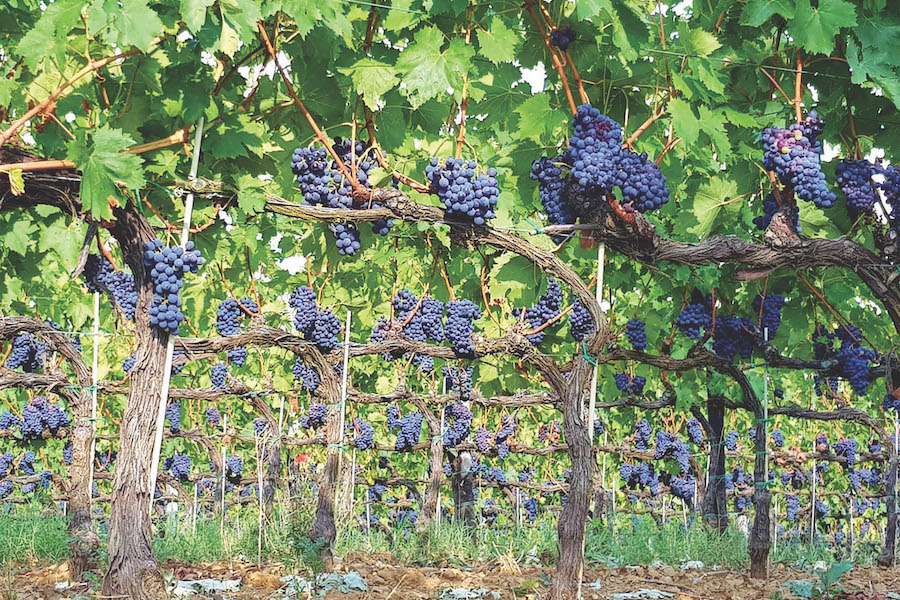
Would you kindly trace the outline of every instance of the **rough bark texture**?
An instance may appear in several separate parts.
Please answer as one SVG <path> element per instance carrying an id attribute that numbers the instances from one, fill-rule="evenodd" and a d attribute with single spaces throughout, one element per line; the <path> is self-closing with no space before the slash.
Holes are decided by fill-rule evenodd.
<path id="1" fill-rule="evenodd" d="M 437 518 L 437 501 L 444 478 L 443 469 L 443 438 L 441 434 L 440 421 L 426 403 L 417 397 L 410 400 L 422 414 L 428 427 L 430 442 L 430 470 L 429 483 L 424 496 L 424 505 L 417 520 L 416 527 L 420 530 L 425 530 Z"/>
<path id="2" fill-rule="evenodd" d="M 709 477 L 709 484 L 702 500 L 702 514 L 704 522 L 708 525 L 717 529 L 720 533 L 724 533 L 728 524 L 726 496 L 725 467 L 725 451 L 722 445 L 725 409 L 724 399 L 720 396 L 710 396 L 707 402 L 708 424 L 707 433 L 710 445 L 710 456 L 708 473 Z"/>
<path id="3" fill-rule="evenodd" d="M 149 508 L 152 493 L 149 478 L 157 412 L 160 400 L 168 335 L 150 327 L 147 310 L 153 297 L 152 284 L 142 264 L 142 243 L 155 237 L 142 215 L 130 205 L 125 209 L 115 211 L 116 221 L 111 231 L 120 244 L 125 260 L 132 270 L 138 295 L 138 302 L 135 320 L 136 362 L 131 373 L 131 382 L 124 416 L 120 426 L 120 439 L 112 493 L 108 550 L 109 566 L 103 581 L 102 594 L 106 596 L 121 596 L 137 599 L 166 598 L 165 583 L 151 549 L 152 533 Z"/>
<path id="4" fill-rule="evenodd" d="M 560 392 L 564 431 L 568 444 L 572 473 L 570 489 L 565 507 L 561 511 L 557 527 L 560 551 L 556 572 L 552 581 L 551 596 L 552 600 L 573 600 L 579 597 L 579 584 L 583 567 L 583 547 L 588 511 L 591 495 L 594 462 L 591 443 L 583 416 L 583 404 L 586 385 L 592 369 L 581 359 L 570 375 L 569 385 Z"/>
<path id="5" fill-rule="evenodd" d="M 473 461 L 470 452 L 461 452 L 452 463 L 453 472 L 451 483 L 453 492 L 455 515 L 456 522 L 472 527 L 476 525 L 474 506 L 475 502 L 474 489 L 474 477 L 471 471 Z"/>
<path id="6" fill-rule="evenodd" d="M 768 458 L 765 452 L 766 446 L 766 436 L 765 425 L 762 412 L 758 410 L 755 438 L 755 449 L 756 455 L 754 467 L 754 486 L 753 502 L 755 506 L 755 513 L 748 544 L 751 561 L 750 570 L 751 577 L 755 579 L 765 579 L 768 574 L 768 557 L 770 549 L 770 535 L 771 527 L 770 518 L 771 496 L 766 475 Z"/>
<path id="7" fill-rule="evenodd" d="M 892 457 L 885 478 L 885 501 L 887 518 L 887 522 L 883 549 L 877 560 L 879 565 L 885 567 L 893 566 L 895 558 L 895 554 L 897 531 L 897 508 L 895 500 L 895 494 L 897 482 L 897 450 L 895 444 L 891 441 L 891 451 Z"/>
<path id="8" fill-rule="evenodd" d="M 322 401 L 329 405 L 329 413 L 326 426 L 328 447 L 324 469 L 319 484 L 316 514 L 310 537 L 315 541 L 322 540 L 321 555 L 328 571 L 332 568 L 333 545 L 336 537 L 335 504 L 341 457 L 341 450 L 339 446 L 341 438 L 340 423 L 340 390 L 339 383 L 331 367 L 320 353 L 314 350 L 308 359 L 320 374 L 322 380 L 316 392 L 322 396 Z"/>

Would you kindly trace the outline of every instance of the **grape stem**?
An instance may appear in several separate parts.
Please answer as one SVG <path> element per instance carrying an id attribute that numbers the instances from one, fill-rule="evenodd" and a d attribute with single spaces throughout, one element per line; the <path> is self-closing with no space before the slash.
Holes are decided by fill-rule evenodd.
<path id="1" fill-rule="evenodd" d="M 565 72 L 564 68 L 558 56 L 554 51 L 550 41 L 549 36 L 540 21 L 533 5 L 533 0 L 526 0 L 524 6 L 531 16 L 546 47 L 551 56 L 554 67 L 558 73 L 573 115 L 577 113 L 577 109 Z"/>
<path id="2" fill-rule="evenodd" d="M 793 101 L 795 109 L 795 117 L 798 124 L 802 122 L 802 112 L 801 108 L 802 90 L 802 84 L 803 62 L 800 52 L 798 50 L 797 57 L 797 64 L 795 80 L 795 92 Z"/>

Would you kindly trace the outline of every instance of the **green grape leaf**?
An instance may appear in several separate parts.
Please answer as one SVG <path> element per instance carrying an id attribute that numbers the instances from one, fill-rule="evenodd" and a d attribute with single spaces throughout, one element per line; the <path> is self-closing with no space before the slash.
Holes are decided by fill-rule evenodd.
<path id="1" fill-rule="evenodd" d="M 691 146 L 696 142 L 699 136 L 700 128 L 700 124 L 695 115 L 690 105 L 685 101 L 679 98 L 675 98 L 669 102 L 667 110 L 671 116 L 675 131 L 683 140 L 686 145 Z"/>
<path id="2" fill-rule="evenodd" d="M 857 23 L 855 6 L 844 0 L 820 0 L 817 8 L 813 8 L 810 0 L 797 0 L 795 17 L 788 24 L 789 31 L 796 43 L 810 52 L 828 54 L 834 49 L 834 39 L 842 27 L 854 27 Z"/>
<path id="3" fill-rule="evenodd" d="M 67 158 L 75 163 L 78 169 L 82 171 L 81 197 L 84 208 L 94 217 L 111 220 L 113 216 L 110 201 L 118 198 L 116 182 L 121 182 L 129 188 L 136 188 L 144 186 L 144 177 L 141 158 L 126 151 L 128 147 L 134 145 L 134 140 L 119 130 L 103 126 L 93 131 L 89 145 L 80 139 L 70 142 L 67 147 Z"/>
<path id="4" fill-rule="evenodd" d="M 375 110 L 377 104 L 387 92 L 394 88 L 398 81 L 399 73 L 394 66 L 369 58 L 365 58 L 354 63 L 351 67 L 340 69 L 341 73 L 351 78 L 354 88 L 363 98 L 365 103 L 370 109 Z"/>
<path id="5" fill-rule="evenodd" d="M 79 22 L 83 3 L 81 0 L 60 0 L 49 5 L 34 27 L 24 35 L 16 48 L 16 53 L 22 57 L 25 65 L 34 71 L 42 60 L 52 53 L 58 64 L 62 64 L 65 59 L 66 46 L 65 41 L 67 33 Z"/>
<path id="6" fill-rule="evenodd" d="M 687 230 L 702 238 L 707 237 L 717 226 L 720 213 L 724 210 L 732 215 L 735 211 L 740 209 L 741 198 L 737 196 L 737 185 L 733 180 L 717 177 L 712 177 L 709 182 L 701 185 L 694 196 L 693 211 L 693 217 L 699 222 Z"/>
<path id="7" fill-rule="evenodd" d="M 197 31 L 205 24 L 207 9 L 215 3 L 215 0 L 181 0 L 181 16 L 188 28 L 193 31 Z"/>
<path id="8" fill-rule="evenodd" d="M 742 11 L 740 20 L 742 24 L 751 27 L 757 27 L 761 25 L 774 15 L 778 14 L 787 19 L 793 18 L 795 13 L 794 9 L 795 5 L 794 0 L 750 0 L 744 7 Z"/>
<path id="9" fill-rule="evenodd" d="M 480 54 L 495 64 L 511 61 L 515 58 L 518 46 L 521 41 L 521 37 L 508 27 L 500 17 L 494 16 L 489 27 L 478 31 L 477 35 L 481 50 Z"/>
<path id="10" fill-rule="evenodd" d="M 122 48 L 133 46 L 147 53 L 152 46 L 154 38 L 163 33 L 163 25 L 156 13 L 148 7 L 147 0 L 130 0 L 121 4 L 116 0 L 94 0 L 89 10 L 89 23 L 93 33 L 101 32 L 104 38 L 111 44 L 115 44 Z"/>
<path id="11" fill-rule="evenodd" d="M 546 94 L 538 94 L 531 97 L 513 111 L 520 116 L 518 131 L 519 135 L 540 144 L 545 135 L 549 134 L 557 127 L 568 122 L 569 116 L 564 112 L 550 106 L 550 96 Z"/>
<path id="12" fill-rule="evenodd" d="M 470 61 L 475 51 L 461 39 L 454 39 L 446 50 L 442 50 L 444 38 L 438 27 L 427 27 L 415 34 L 414 42 L 398 57 L 397 66 L 406 87 L 401 92 L 407 96 L 412 107 L 416 109 L 429 100 L 452 91 L 457 94 L 461 92 L 462 75 L 468 71 Z"/>
<path id="13" fill-rule="evenodd" d="M 249 174 L 243 174 L 237 179 L 238 197 L 238 204 L 241 210 L 246 213 L 255 214 L 263 211 L 266 203 L 266 196 L 264 190 L 264 182 Z"/>

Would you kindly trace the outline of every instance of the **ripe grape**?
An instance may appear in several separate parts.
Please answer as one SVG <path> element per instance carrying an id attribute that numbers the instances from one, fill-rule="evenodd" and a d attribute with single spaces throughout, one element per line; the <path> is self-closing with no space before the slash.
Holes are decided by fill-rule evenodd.
<path id="1" fill-rule="evenodd" d="M 206 408 L 205 413 L 206 418 L 210 424 L 214 427 L 218 427 L 221 420 L 221 416 L 219 411 L 215 406 L 210 406 Z"/>
<path id="2" fill-rule="evenodd" d="M 172 335 L 177 335 L 184 317 L 181 310 L 182 302 L 180 295 L 183 284 L 184 273 L 195 273 L 204 261 L 199 252 L 195 250 L 193 242 L 188 241 L 183 249 L 178 246 L 171 248 L 165 246 L 157 239 L 144 243 L 143 265 L 149 270 L 154 286 L 154 299 L 148 311 L 150 318 L 150 324 Z"/>
<path id="3" fill-rule="evenodd" d="M 834 444 L 834 453 L 837 455 L 846 457 L 848 465 L 853 465 L 856 463 L 857 455 L 857 440 L 853 439 L 842 438 L 842 439 Z"/>
<path id="4" fill-rule="evenodd" d="M 136 310 L 137 294 L 133 276 L 115 270 L 109 260 L 98 255 L 90 254 L 87 258 L 83 274 L 87 288 L 91 292 L 100 292 L 108 294 L 113 302 L 118 306 L 129 320 L 133 319 Z"/>
<path id="5" fill-rule="evenodd" d="M 872 177 L 875 173 L 875 165 L 865 160 L 857 160 L 846 158 L 836 166 L 835 173 L 838 185 L 847 198 L 847 208 L 851 215 L 871 214 L 878 197 L 876 189 L 876 184 L 872 181 Z"/>
<path id="6" fill-rule="evenodd" d="M 737 444 L 739 437 L 739 433 L 735 430 L 730 430 L 726 436 L 725 445 L 728 450 L 733 451 L 737 451 Z"/>
<path id="7" fill-rule="evenodd" d="M 64 464 L 68 465 L 72 465 L 73 453 L 73 446 L 71 442 L 66 442 L 63 448 L 62 456 L 63 455 Z"/>
<path id="8" fill-rule="evenodd" d="M 559 164 L 563 157 L 557 157 L 553 159 L 542 157 L 532 164 L 531 178 L 538 181 L 539 187 L 539 193 L 544 210 L 551 225 L 572 224 L 575 220 L 564 196 L 565 188 L 565 180 Z M 553 240 L 558 243 L 563 240 L 565 236 L 555 236 Z"/>
<path id="9" fill-rule="evenodd" d="M 567 162 L 572 165 L 571 174 L 575 181 L 583 188 L 594 191 L 599 195 L 605 194 L 611 190 L 615 182 L 621 157 L 622 133 L 620 125 L 587 103 L 578 108 L 573 122 L 575 131 L 569 141 L 569 148 L 565 156 Z"/>
<path id="10" fill-rule="evenodd" d="M 654 458 L 658 460 L 667 457 L 675 459 L 681 468 L 681 472 L 686 474 L 690 469 L 690 451 L 688 446 L 677 435 L 661 430 L 656 433 L 656 444 Z"/>
<path id="11" fill-rule="evenodd" d="M 784 437 L 782 432 L 779 428 L 772 431 L 771 437 L 774 444 L 778 449 L 784 447 L 785 443 Z"/>
<path id="12" fill-rule="evenodd" d="M 700 423 L 697 419 L 692 417 L 687 422 L 687 431 L 690 442 L 696 444 L 702 444 L 704 440 L 704 436 L 702 427 Z"/>
<path id="13" fill-rule="evenodd" d="M 586 339 L 588 335 L 594 331 L 594 324 L 589 312 L 577 299 L 573 304 L 569 317 L 572 337 L 577 341 L 582 341 Z"/>
<path id="14" fill-rule="evenodd" d="M 634 433 L 635 443 L 635 447 L 640 450 L 646 450 L 647 444 L 650 440 L 652 435 L 652 429 L 649 423 L 646 419 L 640 419 L 636 424 L 635 435 Z"/>
<path id="15" fill-rule="evenodd" d="M 320 374 L 311 366 L 304 364 L 302 358 L 297 358 L 292 369 L 292 371 L 295 381 L 300 380 L 302 389 L 313 393 L 318 387 L 321 381 Z"/>
<path id="16" fill-rule="evenodd" d="M 359 418 L 354 418 L 353 425 L 357 432 L 354 441 L 354 445 L 361 450 L 370 449 L 375 447 L 374 438 L 374 429 L 370 423 L 363 419 Z"/>
<path id="17" fill-rule="evenodd" d="M 232 454 L 226 461 L 226 479 L 230 480 L 232 483 L 240 481 L 241 473 L 243 465 L 243 461 L 239 456 Z"/>
<path id="18" fill-rule="evenodd" d="M 776 127 L 766 128 L 761 137 L 765 150 L 763 164 L 766 169 L 774 171 L 782 185 L 791 187 L 799 199 L 813 202 L 820 208 L 831 207 L 835 199 L 835 194 L 827 189 L 825 177 L 820 164 L 821 145 L 809 133 L 813 132 L 818 133 L 820 120 L 811 118 L 807 120 L 814 125 L 795 124 L 786 129 Z"/>
<path id="19" fill-rule="evenodd" d="M 696 482 L 692 474 L 685 477 L 676 476 L 672 477 L 670 487 L 673 495 L 684 500 L 691 500 L 695 494 L 696 486 Z"/>
<path id="20" fill-rule="evenodd" d="M 445 408 L 445 417 L 449 423 L 449 427 L 444 433 L 443 438 L 445 446 L 449 447 L 453 447 L 464 441 L 470 433 L 473 416 L 471 411 L 466 405 L 461 402 L 457 402 Z"/>
<path id="21" fill-rule="evenodd" d="M 615 183 L 620 188 L 622 197 L 621 202 L 624 209 L 629 212 L 636 210 L 641 213 L 661 208 L 669 199 L 669 193 L 664 176 L 655 162 L 648 161 L 646 153 L 640 154 L 622 148 Z"/>
<path id="22" fill-rule="evenodd" d="M 643 350 L 647 347 L 647 342 L 645 330 L 645 322 L 638 319 L 630 319 L 626 326 L 626 334 L 630 343 L 635 350 Z"/>
<path id="23" fill-rule="evenodd" d="M 574 31 L 570 26 L 567 25 L 562 27 L 552 30 L 550 36 L 550 44 L 553 46 L 558 47 L 561 51 L 566 52 L 570 44 L 576 39 L 576 35 Z"/>
<path id="24" fill-rule="evenodd" d="M 414 445 L 417 444 L 421 436 L 423 417 L 422 412 L 412 412 L 400 419 L 399 422 L 400 431 L 395 446 L 395 450 L 400 451 L 407 451 L 412 450 Z"/>
<path id="25" fill-rule="evenodd" d="M 226 374 L 227 376 L 227 366 L 223 363 L 216 363 L 211 370 L 211 382 L 212 386 L 222 391 L 227 391 Z"/>
<path id="26" fill-rule="evenodd" d="M 476 164 L 474 160 L 465 161 L 459 158 L 446 158 L 442 165 L 438 158 L 432 158 L 424 173 L 430 184 L 430 191 L 438 196 L 444 205 L 448 216 L 460 217 L 480 226 L 496 216 L 494 212 L 499 193 L 495 169 L 491 168 L 484 174 L 476 175 Z"/>
<path id="27" fill-rule="evenodd" d="M 479 307 L 469 300 L 450 301 L 447 306 L 448 319 L 445 328 L 446 338 L 452 345 L 456 354 L 463 357 L 470 357 L 474 355 L 475 349 L 472 337 L 474 330 L 474 321 L 482 315 Z"/>
<path id="28" fill-rule="evenodd" d="M 21 427 L 21 420 L 17 416 L 13 414 L 8 411 L 4 411 L 0 416 L 0 430 L 11 429 L 15 427 Z"/>
<path id="29" fill-rule="evenodd" d="M 718 316 L 713 337 L 713 351 L 719 356 L 731 360 L 737 355 L 745 359 L 749 359 L 755 347 L 755 337 L 756 327 L 749 319 L 730 316 Z"/>
<path id="30" fill-rule="evenodd" d="M 779 210 L 778 201 L 773 193 L 769 193 L 763 201 L 763 214 L 758 216 L 753 219 L 753 223 L 761 230 L 767 229 L 773 217 Z M 783 211 L 786 211 L 790 215 L 791 227 L 797 233 L 801 233 L 801 228 L 799 220 L 799 211 L 790 207 L 783 207 Z"/>
<path id="31" fill-rule="evenodd" d="M 708 307 L 705 304 L 697 303 L 686 305 L 675 321 L 677 329 L 692 339 L 698 339 L 702 337 L 702 330 L 709 328 L 711 324 L 711 315 Z"/>
<path id="32" fill-rule="evenodd" d="M 170 431 L 173 433 L 179 433 L 181 428 L 181 404 L 179 399 L 173 399 L 168 402 L 165 411 L 165 418 L 170 422 Z"/>
<path id="33" fill-rule="evenodd" d="M 796 521 L 797 516 L 799 512 L 799 497 L 794 495 L 787 495 L 786 498 L 786 517 L 788 521 L 792 522 Z"/>
<path id="34" fill-rule="evenodd" d="M 181 481 L 188 481 L 191 465 L 191 460 L 190 456 L 177 454 L 168 458 L 164 462 L 163 471 L 171 471 L 172 477 Z"/>
<path id="35" fill-rule="evenodd" d="M 266 420 L 262 418 L 255 418 L 253 422 L 254 426 L 254 435 L 258 436 L 262 434 L 267 426 Z"/>
<path id="36" fill-rule="evenodd" d="M 755 314 L 760 314 L 760 309 L 762 309 L 760 323 L 760 328 L 764 333 L 768 328 L 768 338 L 771 339 L 776 335 L 781 322 L 781 309 L 785 304 L 785 300 L 783 296 L 776 294 L 768 294 L 767 296 L 757 295 L 752 304 L 753 308 Z"/>
<path id="37" fill-rule="evenodd" d="M 488 453 L 490 446 L 489 446 L 492 435 L 488 430 L 480 426 L 475 433 L 475 444 L 481 454 Z"/>
<path id="38" fill-rule="evenodd" d="M 540 297 L 536 306 L 526 309 L 524 314 L 524 318 L 533 329 L 537 329 L 560 314 L 562 303 L 562 290 L 556 279 L 550 278 L 548 282 L 548 288 L 545 294 Z M 525 337 L 533 344 L 539 344 L 544 338 L 544 330 Z M 517 308 L 513 310 L 513 316 L 518 319 L 522 314 L 522 309 Z"/>
<path id="39" fill-rule="evenodd" d="M 328 412 L 327 405 L 320 403 L 314 403 L 309 407 L 307 414 L 300 418 L 300 424 L 301 428 L 316 429 L 323 427 L 326 423 Z"/>

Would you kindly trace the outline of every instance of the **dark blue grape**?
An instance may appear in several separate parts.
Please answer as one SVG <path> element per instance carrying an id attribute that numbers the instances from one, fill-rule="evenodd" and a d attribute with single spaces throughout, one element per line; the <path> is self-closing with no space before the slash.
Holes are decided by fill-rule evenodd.
<path id="1" fill-rule="evenodd" d="M 325 426 L 327 420 L 328 410 L 325 404 L 319 403 L 313 403 L 310 407 L 306 415 L 300 418 L 300 426 L 304 428 L 317 429 Z"/>
<path id="2" fill-rule="evenodd" d="M 550 36 L 550 42 L 552 46 L 558 47 L 561 51 L 566 52 L 570 44 L 575 41 L 576 35 L 573 29 L 569 25 L 552 30 Z"/>
<path id="3" fill-rule="evenodd" d="M 783 296 L 776 294 L 768 294 L 767 296 L 757 295 L 752 304 L 753 309 L 755 314 L 760 314 L 761 309 L 760 329 L 765 332 L 768 327 L 768 338 L 771 339 L 776 335 L 781 322 L 781 310 L 785 304 L 785 300 Z"/>
<path id="4" fill-rule="evenodd" d="M 205 415 L 208 422 L 214 427 L 218 427 L 221 421 L 221 415 L 218 409 L 213 406 L 208 406 L 205 411 Z"/>
<path id="5" fill-rule="evenodd" d="M 643 350 L 647 347 L 647 342 L 645 330 L 645 323 L 638 319 L 630 319 L 626 326 L 626 334 L 630 343 L 635 350 Z"/>
<path id="6" fill-rule="evenodd" d="M 476 164 L 474 160 L 465 161 L 459 158 L 446 158 L 442 165 L 438 158 L 432 158 L 425 172 L 426 178 L 430 183 L 430 191 L 438 196 L 445 207 L 447 216 L 462 218 L 480 226 L 496 216 L 494 211 L 499 194 L 495 171 L 492 167 L 484 174 L 476 175 Z"/>
<path id="7" fill-rule="evenodd" d="M 359 418 L 354 418 L 353 422 L 353 426 L 356 431 L 354 442 L 355 447 L 362 450 L 375 448 L 374 437 L 374 429 L 370 423 L 363 419 Z"/>
<path id="8" fill-rule="evenodd" d="M 558 316 L 561 311 L 562 303 L 562 290 L 556 279 L 550 278 L 548 281 L 548 287 L 546 293 L 540 297 L 537 304 L 533 307 L 526 309 L 524 314 L 524 318 L 533 329 L 537 329 L 552 319 Z M 542 331 L 525 336 L 532 344 L 538 344 L 544 339 L 544 331 Z M 513 310 L 513 316 L 518 319 L 522 314 L 522 310 L 517 308 Z"/>
<path id="9" fill-rule="evenodd" d="M 223 363 L 217 363 L 212 367 L 210 376 L 212 386 L 222 391 L 227 391 L 226 374 L 227 376 L 227 366 Z"/>
<path id="10" fill-rule="evenodd" d="M 874 206 L 878 198 L 876 186 L 871 177 L 875 174 L 875 165 L 865 160 L 858 160 L 846 158 L 836 166 L 835 173 L 838 185 L 847 198 L 847 204 L 848 212 L 853 216 L 861 214 L 872 214 Z"/>
<path id="11" fill-rule="evenodd" d="M 703 335 L 703 331 L 711 326 L 711 315 L 708 307 L 705 304 L 695 303 L 686 305 L 675 321 L 677 329 L 692 339 L 700 339 Z"/>
<path id="12" fill-rule="evenodd" d="M 472 337 L 474 330 L 474 323 L 481 315 L 480 308 L 468 300 L 449 302 L 447 306 L 448 319 L 445 328 L 446 339 L 452 344 L 455 354 L 465 357 L 470 357 L 474 355 L 475 349 Z"/>
<path id="13" fill-rule="evenodd" d="M 179 433 L 181 428 L 181 404 L 179 399 L 172 399 L 167 404 L 165 412 L 165 418 L 170 422 L 170 431 L 173 433 Z"/>
<path id="14" fill-rule="evenodd" d="M 573 303 L 569 317 L 572 337 L 579 342 L 585 340 L 594 330 L 594 324 L 589 312 L 578 300 Z"/>
<path id="15" fill-rule="evenodd" d="M 204 261 L 199 252 L 195 250 L 193 242 L 188 241 L 184 248 L 178 246 L 171 248 L 165 246 L 157 239 L 144 243 L 143 266 L 149 271 L 154 287 L 154 299 L 148 311 L 151 325 L 173 335 L 177 335 L 184 317 L 181 310 L 182 302 L 180 295 L 185 273 L 196 273 Z"/>
<path id="16" fill-rule="evenodd" d="M 687 422 L 687 431 L 690 442 L 696 444 L 702 444 L 704 440 L 704 436 L 702 427 L 700 423 L 697 419 L 692 417 Z"/>
<path id="17" fill-rule="evenodd" d="M 320 374 L 311 366 L 304 364 L 302 358 L 298 358 L 293 366 L 292 371 L 295 380 L 300 380 L 302 389 L 311 392 L 315 391 L 318 387 L 321 381 Z"/>

